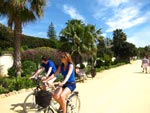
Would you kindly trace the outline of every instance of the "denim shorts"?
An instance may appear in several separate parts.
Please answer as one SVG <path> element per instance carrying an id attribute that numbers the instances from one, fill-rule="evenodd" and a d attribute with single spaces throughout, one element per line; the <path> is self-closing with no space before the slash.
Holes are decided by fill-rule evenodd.
<path id="1" fill-rule="evenodd" d="M 76 83 L 66 83 L 65 85 L 64 83 L 63 89 L 67 88 L 66 87 L 70 89 L 71 93 L 72 92 L 74 91 L 76 87 Z"/>

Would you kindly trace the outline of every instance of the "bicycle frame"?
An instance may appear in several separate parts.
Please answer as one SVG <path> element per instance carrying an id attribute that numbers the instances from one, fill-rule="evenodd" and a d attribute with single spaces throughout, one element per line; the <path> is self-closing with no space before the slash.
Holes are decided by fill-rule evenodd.
<path id="1" fill-rule="evenodd" d="M 35 110 L 36 108 L 36 112 L 43 111 L 45 112 L 43 113 L 49 113 L 47 110 L 48 110 L 52 111 L 50 113 L 54 113 L 54 111 L 57 112 L 59 108 L 59 104 L 52 98 L 52 99 L 49 106 L 45 108 L 41 107 L 40 106 L 36 104 L 35 100 L 35 96 L 38 91 L 41 90 L 40 79 L 39 77 L 37 81 L 35 81 L 36 83 L 36 87 L 33 91 L 33 92 L 26 96 L 28 97 L 25 98 L 24 105 L 24 109 L 25 113 L 29 113 L 27 111 L 27 105 L 26 105 L 30 96 L 33 96 L 33 100 L 32 100 L 31 104 L 33 103 L 35 107 L 34 108 Z M 67 108 L 70 107 L 71 113 L 79 113 L 80 105 L 80 100 L 78 96 L 78 92 L 75 91 L 71 93 L 66 100 L 67 104 Z M 73 100 L 70 100 L 74 97 L 74 95 L 77 100 L 79 105 L 78 106 L 77 111 L 79 112 L 72 112 L 73 109 L 77 109 L 75 107 L 77 106 L 72 104 L 75 104 L 71 102 Z M 49 92 L 53 92 L 55 90 L 52 88 L 48 90 L 51 91 Z M 31 106 L 31 108 L 29 108 L 29 110 L 33 108 Z"/>

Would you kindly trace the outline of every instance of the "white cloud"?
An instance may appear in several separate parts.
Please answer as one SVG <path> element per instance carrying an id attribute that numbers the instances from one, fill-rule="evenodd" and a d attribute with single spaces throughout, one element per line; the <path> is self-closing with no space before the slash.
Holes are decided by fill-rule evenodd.
<path id="1" fill-rule="evenodd" d="M 98 7 L 98 10 L 96 7 L 95 12 L 93 15 L 93 17 L 97 20 L 101 19 L 104 20 L 106 19 L 105 14 L 106 16 L 107 8 L 101 8 L 100 11 Z"/>
<path id="2" fill-rule="evenodd" d="M 149 14 L 147 13 L 148 14 L 139 15 L 140 13 L 138 9 L 139 8 L 133 7 L 129 7 L 122 9 L 118 9 L 115 11 L 115 15 L 110 19 L 107 21 L 106 20 L 106 24 L 110 27 L 107 29 L 107 32 L 110 32 L 116 29 L 127 29 L 139 24 L 143 23 L 147 21 L 148 17 Z"/>
<path id="3" fill-rule="evenodd" d="M 38 32 L 37 35 L 45 35 L 47 33 L 45 32 Z"/>
<path id="4" fill-rule="evenodd" d="M 27 35 L 37 37 L 47 38 L 47 32 L 43 31 L 44 32 L 35 32 L 34 29 L 32 30 L 23 29 L 23 33 L 21 33 Z"/>
<path id="5" fill-rule="evenodd" d="M 108 5 L 109 6 L 114 7 L 118 7 L 119 5 L 123 3 L 127 3 L 129 1 L 127 0 L 110 0 L 108 3 L 107 1 Z"/>
<path id="6" fill-rule="evenodd" d="M 136 45 L 138 47 L 144 47 L 150 45 L 150 37 L 149 39 L 150 35 L 150 31 L 149 33 L 150 29 L 150 27 L 145 27 L 141 29 L 134 33 L 129 37 L 128 36 L 127 41 L 132 43 Z"/>
<path id="7" fill-rule="evenodd" d="M 33 34 L 33 36 L 38 37 L 48 38 L 47 37 L 47 32 L 39 32 L 35 34 Z"/>
<path id="8" fill-rule="evenodd" d="M 49 1 L 51 0 L 48 0 L 46 4 L 48 6 L 46 7 L 51 7 L 52 6 L 52 2 Z"/>
<path id="9" fill-rule="evenodd" d="M 70 16 L 71 18 L 75 19 L 79 19 L 83 21 L 85 21 L 85 18 L 80 14 L 79 13 L 75 8 L 67 5 L 64 5 L 63 8 L 64 12 Z"/>
<path id="10" fill-rule="evenodd" d="M 103 5 L 102 4 L 108 7 L 118 7 L 120 4 L 125 3 L 126 3 L 130 0 L 97 0 L 97 2 L 99 5 Z"/>
<path id="11" fill-rule="evenodd" d="M 108 34 L 104 33 L 100 35 L 104 37 L 106 38 L 107 35 Z"/>
<path id="12" fill-rule="evenodd" d="M 106 20 L 107 15 L 111 13 L 109 12 L 113 12 L 114 9 L 118 7 L 119 7 L 119 5 L 123 4 L 128 3 L 129 0 L 96 0 L 96 6 L 94 6 L 94 12 L 93 16 L 95 19 L 99 19 Z"/>

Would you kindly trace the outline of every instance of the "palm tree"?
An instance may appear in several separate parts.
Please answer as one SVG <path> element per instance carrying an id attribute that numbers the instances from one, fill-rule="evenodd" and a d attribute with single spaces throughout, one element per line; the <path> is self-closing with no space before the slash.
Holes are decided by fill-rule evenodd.
<path id="1" fill-rule="evenodd" d="M 66 39 L 64 43 L 65 48 L 67 48 L 70 53 L 74 56 L 75 54 L 75 59 L 79 59 L 81 60 L 81 58 L 80 57 L 84 55 L 85 56 L 91 57 L 92 56 L 96 55 L 97 48 L 96 44 L 96 40 L 97 40 L 99 36 L 97 35 L 101 34 L 101 29 L 97 30 L 96 29 L 94 25 L 86 25 L 80 20 L 71 20 L 67 22 L 67 24 L 66 28 L 64 28 L 61 32 L 62 37 L 65 39 Z M 80 56 L 79 57 L 79 58 L 76 57 Z M 65 46 L 68 45 L 67 47 Z M 79 61 L 81 62 L 83 61 Z"/>
<path id="2" fill-rule="evenodd" d="M 80 52 L 79 47 L 81 40 L 80 41 L 81 34 L 83 30 L 83 24 L 81 20 L 70 20 L 65 24 L 67 24 L 66 28 L 64 28 L 61 32 L 61 36 L 62 36 L 66 39 L 64 44 L 62 45 L 67 45 L 65 44 L 69 42 L 72 46 L 71 45 L 71 49 L 70 47 L 68 48 L 71 53 L 72 54 L 77 51 L 78 51 L 79 54 Z"/>
<path id="3" fill-rule="evenodd" d="M 101 29 L 96 30 L 96 29 L 94 25 L 89 25 L 91 24 L 87 25 L 83 28 L 85 28 L 84 32 L 83 41 L 84 46 L 83 44 L 82 49 L 83 50 L 85 55 L 89 58 L 91 58 L 91 65 L 93 69 L 94 67 L 93 68 L 94 65 L 94 59 L 96 58 L 97 54 L 97 46 L 96 42 L 100 39 L 101 35 L 100 37 L 101 32 L 102 34 Z"/>
<path id="4" fill-rule="evenodd" d="M 101 33 L 101 29 L 96 30 L 95 26 L 93 25 L 89 25 L 91 24 L 87 25 L 84 27 L 84 36 L 82 38 L 84 39 L 82 39 L 84 44 L 86 45 L 84 46 L 83 45 L 83 49 L 87 49 L 85 53 L 89 53 L 86 55 L 90 54 L 88 55 L 95 56 L 97 51 L 97 45 L 96 44 L 97 40 L 101 37 L 99 36 Z M 88 48 L 84 48 L 86 46 Z"/>
<path id="5" fill-rule="evenodd" d="M 123 52 L 119 50 L 123 47 L 124 41 L 125 43 L 127 38 L 126 34 L 121 30 L 123 29 L 115 29 L 117 30 L 113 31 L 113 46 L 114 54 L 117 59 L 120 57 L 120 52 Z"/>
<path id="6" fill-rule="evenodd" d="M 0 15 L 4 16 L 8 18 L 8 26 L 13 30 L 14 34 L 14 65 L 13 65 L 16 72 L 16 75 L 20 76 L 21 74 L 21 55 L 20 50 L 21 46 L 22 32 L 22 25 L 31 21 L 33 21 L 37 19 L 38 18 L 42 17 L 43 13 L 43 9 L 46 4 L 46 1 L 44 0 L 0 0 Z"/>

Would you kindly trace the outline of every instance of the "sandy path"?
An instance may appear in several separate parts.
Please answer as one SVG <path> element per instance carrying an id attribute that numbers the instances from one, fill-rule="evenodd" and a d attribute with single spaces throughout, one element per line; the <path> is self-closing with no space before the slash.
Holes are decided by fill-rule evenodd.
<path id="1" fill-rule="evenodd" d="M 141 70 L 140 65 L 141 61 L 137 61 L 130 64 L 111 69 L 104 71 L 100 73 L 97 73 L 96 78 L 87 80 L 85 83 L 81 83 L 77 84 L 77 89 L 75 90 L 78 90 L 80 94 L 81 104 L 81 113 L 150 113 L 150 74 L 147 74 L 141 73 Z M 25 97 L 29 92 L 24 92 L 26 93 L 23 93 L 12 96 L 5 98 L 0 99 L 0 113 L 22 113 L 22 107 L 23 101 Z"/>

